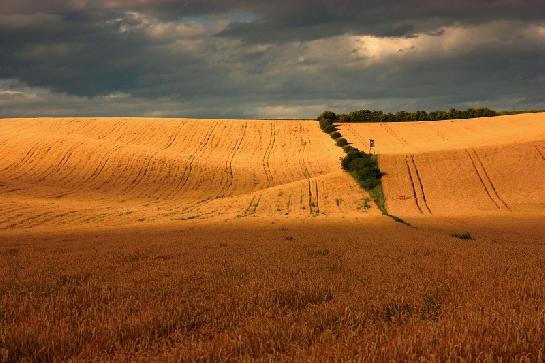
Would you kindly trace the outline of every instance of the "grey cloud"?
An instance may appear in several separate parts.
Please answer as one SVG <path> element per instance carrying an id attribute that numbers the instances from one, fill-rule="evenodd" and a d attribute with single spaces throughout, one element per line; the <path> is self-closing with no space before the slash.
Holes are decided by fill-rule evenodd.
<path id="1" fill-rule="evenodd" d="M 0 79 L 14 79 L 21 83 L 0 84 L 0 116 L 50 114 L 153 115 L 220 117 L 267 117 L 272 115 L 303 116 L 322 108 L 372 105 L 378 108 L 435 108 L 470 105 L 475 102 L 500 108 L 521 107 L 545 107 L 545 34 L 532 38 L 519 30 L 545 24 L 545 3 L 541 1 L 490 0 L 486 1 L 409 0 L 405 1 L 302 0 L 298 1 L 233 0 L 139 1 L 117 0 L 59 1 L 43 0 L 3 0 L 0 5 Z M 390 56 L 375 62 L 369 62 L 348 44 L 341 44 L 344 35 L 371 35 L 381 37 L 414 37 L 426 34 L 439 38 L 445 36 L 446 27 L 470 27 L 499 21 L 507 24 L 482 35 L 477 26 L 474 37 L 488 37 L 477 48 L 437 52 L 419 53 L 420 49 L 405 49 L 406 56 Z M 184 28 L 174 26 L 187 23 L 202 26 L 205 30 L 183 35 Z M 37 97 L 21 95 L 21 84 L 24 89 L 39 90 Z M 163 31 L 153 31 L 156 25 L 162 26 Z"/>

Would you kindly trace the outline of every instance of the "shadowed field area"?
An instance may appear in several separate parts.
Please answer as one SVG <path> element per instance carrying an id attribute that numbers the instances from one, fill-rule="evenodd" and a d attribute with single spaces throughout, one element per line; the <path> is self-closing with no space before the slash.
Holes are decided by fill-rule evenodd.
<path id="1" fill-rule="evenodd" d="M 267 225 L 251 220 L 217 225 L 207 224 L 181 228 L 144 228 L 47 235 L 24 235 L 2 240 L 0 251 L 0 285 L 2 310 L 0 330 L 1 351 L 13 358 L 29 357 L 35 360 L 163 360 L 173 358 L 214 360 L 232 358 L 287 358 L 320 360 L 338 358 L 416 360 L 421 357 L 480 359 L 517 358 L 543 359 L 543 342 L 545 338 L 545 255 L 542 236 L 545 231 L 542 223 L 506 220 L 496 225 L 450 220 L 448 227 L 409 228 L 384 218 L 371 219 L 370 223 L 349 220 L 339 224 L 311 219 L 306 223 L 279 222 Z M 448 236 L 449 231 L 461 229 L 470 231 L 475 240 L 466 241 Z"/>

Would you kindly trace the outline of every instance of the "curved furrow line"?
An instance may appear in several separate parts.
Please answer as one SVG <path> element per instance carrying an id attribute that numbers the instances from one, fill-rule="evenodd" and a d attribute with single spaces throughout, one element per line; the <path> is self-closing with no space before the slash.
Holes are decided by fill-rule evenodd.
<path id="1" fill-rule="evenodd" d="M 22 217 L 28 214 L 27 212 L 28 210 L 32 210 L 33 208 L 29 206 L 17 206 L 17 208 L 13 208 L 5 211 L 2 213 L 5 215 L 9 215 L 9 217 L 1 219 L 0 221 L 0 225 L 12 223 L 13 222 L 15 218 Z M 17 214 L 12 214 L 10 213 L 19 213 Z"/>
<path id="2" fill-rule="evenodd" d="M 317 183 L 315 179 L 309 179 L 307 180 L 308 190 L 308 200 L 309 214 L 313 216 L 315 216 L 319 214 L 319 210 L 318 193 Z M 313 185 L 314 183 L 314 187 L 313 189 Z"/>
<path id="3" fill-rule="evenodd" d="M 40 220 L 34 219 L 33 219 L 32 223 L 26 223 L 23 228 L 33 228 L 38 226 L 43 225 L 49 222 L 61 219 L 70 215 L 77 213 L 79 211 L 69 211 L 71 212 L 67 212 L 59 214 L 54 214 L 45 218 Z M 57 224 L 63 224 L 61 223 L 54 223 Z"/>
<path id="4" fill-rule="evenodd" d="M 541 150 L 536 146 L 535 145 L 535 149 L 543 161 L 545 161 L 545 152 L 544 152 Z"/>
<path id="5" fill-rule="evenodd" d="M 50 211 L 41 214 L 29 216 L 28 215 L 26 216 L 22 219 L 12 221 L 12 222 L 9 226 L 4 228 L 0 228 L 1 229 L 7 229 L 14 228 L 11 226 L 16 226 L 20 228 L 29 228 L 25 226 L 30 222 L 43 217 L 45 216 L 49 216 L 54 215 L 54 213 Z"/>
<path id="6" fill-rule="evenodd" d="M 417 208 L 420 213 L 423 214 L 423 211 L 419 203 L 419 200 L 417 194 L 413 177 L 409 164 L 408 157 L 408 155 L 405 155 L 405 162 L 407 169 L 408 174 L 412 189 L 413 193 L 413 197 Z"/>
<path id="7" fill-rule="evenodd" d="M 319 193 L 318 182 L 315 178 L 314 180 L 315 192 L 315 201 L 316 199 L 315 206 L 315 211 L 316 215 L 319 215 L 320 213 L 319 200 Z"/>
<path id="8" fill-rule="evenodd" d="M 312 194 L 310 180 L 311 179 L 307 180 L 308 184 L 308 200 L 309 214 L 313 215 L 313 209 Z"/>
<path id="9" fill-rule="evenodd" d="M 41 182 L 58 172 L 66 165 L 72 156 L 75 150 L 82 145 L 83 145 L 83 142 L 79 142 L 74 145 L 67 150 L 63 156 L 59 161 L 56 166 L 52 167 L 48 173 L 37 180 Z"/>
<path id="10" fill-rule="evenodd" d="M 230 190 L 233 184 L 234 177 L 233 168 L 233 161 L 236 156 L 240 150 L 246 135 L 248 124 L 245 122 L 243 125 L 241 135 L 232 151 L 230 156 L 226 162 L 226 173 L 227 177 L 226 181 L 222 186 L 217 194 L 215 198 L 224 197 L 226 192 Z"/>
<path id="11" fill-rule="evenodd" d="M 111 136 L 113 136 L 121 134 L 122 129 L 125 127 L 126 123 L 125 121 L 120 121 L 117 123 L 117 127 L 106 137 L 104 138 L 108 138 Z"/>
<path id="12" fill-rule="evenodd" d="M 176 141 L 178 137 L 181 133 L 181 129 L 187 124 L 187 121 L 181 121 L 179 125 L 176 127 L 178 127 L 170 136 L 169 134 L 169 138 L 167 142 L 162 148 L 162 150 L 165 150 L 171 147 Z"/>
<path id="13" fill-rule="evenodd" d="M 17 225 L 18 227 L 17 223 L 15 223 L 16 218 L 17 218 L 25 216 L 25 214 L 20 213 L 11 217 L 11 218 L 12 219 L 1 222 L 0 223 L 0 230 L 5 230 L 15 228 Z"/>
<path id="14" fill-rule="evenodd" d="M 139 184 L 140 184 L 147 174 L 149 170 L 151 162 L 156 156 L 158 152 L 156 152 L 144 159 L 145 160 L 142 166 L 138 169 L 138 173 L 137 174 L 133 179 L 131 183 L 121 192 L 123 193 L 127 193 L 131 191 L 136 189 Z"/>
<path id="15" fill-rule="evenodd" d="M 3 157 L 4 158 L 9 154 L 5 151 L 9 148 L 10 144 L 10 140 L 8 139 L 6 139 L 1 142 L 0 143 L 0 161 Z"/>
<path id="16" fill-rule="evenodd" d="M 479 155 L 475 149 L 473 152 L 475 156 L 477 161 L 481 167 L 485 177 L 490 185 L 493 192 L 497 198 L 506 209 L 511 210 L 511 209 L 501 196 L 500 196 L 498 192 L 483 163 Z"/>
<path id="17" fill-rule="evenodd" d="M 407 146 L 409 145 L 407 141 L 402 137 L 395 132 L 392 128 L 384 123 L 379 123 L 380 126 L 385 129 L 386 132 L 401 143 L 402 145 Z"/>
<path id="18" fill-rule="evenodd" d="M 291 213 L 292 203 L 292 195 L 291 193 L 288 197 L 288 199 L 286 209 L 285 215 L 289 215 Z"/>
<path id="19" fill-rule="evenodd" d="M 126 122 L 121 120 L 120 120 L 116 122 L 114 126 L 108 134 L 102 136 L 99 140 L 104 140 L 112 138 L 118 137 L 123 134 L 122 131 L 126 124 Z"/>
<path id="20" fill-rule="evenodd" d="M 38 155 L 41 157 L 33 157 L 28 163 L 26 172 L 19 172 L 18 175 L 14 175 L 11 181 L 13 182 L 24 177 L 31 179 L 40 179 L 44 174 L 48 173 L 53 166 L 43 163 L 43 160 L 47 160 L 50 152 L 58 150 L 63 147 L 63 141 L 58 141 L 52 144 L 43 144 L 38 151 Z M 37 167 L 33 167 L 34 164 Z"/>
<path id="21" fill-rule="evenodd" d="M 24 209 L 25 207 L 20 205 L 20 204 L 15 203 L 11 203 L 9 206 L 6 202 L 6 204 L 4 204 L 4 208 L 0 210 L 0 215 L 5 216 L 10 215 L 10 214 L 22 209 Z M 0 223 L 5 222 L 5 219 L 0 219 Z M 26 207 L 28 210 L 30 207 Z"/>
<path id="22" fill-rule="evenodd" d="M 164 189 L 169 187 L 173 184 L 174 174 L 172 170 L 176 164 L 176 161 L 164 156 L 155 159 L 154 166 L 158 171 L 153 174 L 154 178 L 153 182 L 155 186 L 153 189 L 149 188 L 149 197 L 155 202 L 162 200 L 160 197 Z"/>
<path id="23" fill-rule="evenodd" d="M 27 153 L 21 159 L 13 161 L 12 163 L 0 170 L 0 172 L 5 172 L 9 171 L 12 172 L 18 169 L 19 166 L 25 166 L 27 161 L 32 159 L 37 150 L 41 145 L 42 144 L 38 143 L 28 149 Z"/>
<path id="24" fill-rule="evenodd" d="M 275 127 L 273 122 L 271 122 L 270 125 L 271 126 L 270 131 L 270 135 L 269 142 L 265 151 L 262 161 L 263 168 L 266 176 L 267 182 L 267 187 L 270 187 L 272 185 L 273 177 L 272 173 L 270 170 L 270 155 L 273 149 L 275 141 Z"/>
<path id="25" fill-rule="evenodd" d="M 102 172 L 111 158 L 111 154 L 114 154 L 123 149 L 123 146 L 119 145 L 118 145 L 113 148 L 113 150 L 110 154 L 106 156 L 106 158 L 99 162 L 92 173 L 87 177 L 84 179 L 84 183 L 89 183 L 95 180 Z"/>
<path id="26" fill-rule="evenodd" d="M 433 214 L 431 210 L 428 205 L 425 192 L 424 189 L 423 183 L 418 169 L 415 160 L 414 155 L 411 155 L 411 160 L 415 170 L 416 176 L 417 179 L 420 186 L 420 188 L 422 195 L 423 203 L 426 209 L 429 213 L 429 214 Z"/>
<path id="27" fill-rule="evenodd" d="M 40 160 L 40 158 L 34 158 L 39 149 L 45 145 L 41 144 L 37 144 L 36 146 L 31 148 L 23 158 L 24 159 L 17 160 L 11 163 L 8 167 L 4 168 L 1 172 L 5 171 L 9 173 L 9 177 L 6 177 L 5 181 L 12 182 L 16 181 L 22 177 L 26 177 L 30 176 L 28 171 L 25 173 L 20 172 L 20 169 L 26 168 L 29 169 L 29 165 L 36 161 Z M 36 171 L 38 168 L 33 171 L 35 175 Z M 51 150 L 51 145 L 47 151 Z"/>
<path id="28" fill-rule="evenodd" d="M 354 129 L 348 122 L 346 125 L 346 126 L 350 131 L 362 144 L 361 146 L 364 147 L 366 144 L 366 142 L 362 135 Z"/>
<path id="29" fill-rule="evenodd" d="M 86 153 L 82 153 L 82 155 L 87 156 L 87 161 L 82 158 L 76 159 L 75 164 L 70 168 L 65 168 L 66 172 L 64 174 L 60 174 L 59 178 L 57 182 L 65 187 L 69 186 L 74 187 L 77 189 L 85 185 L 86 177 L 77 178 L 73 176 L 75 172 L 85 170 L 85 166 L 90 164 L 91 159 L 90 154 Z M 113 150 L 119 149 L 119 147 L 114 147 Z M 99 162 L 97 168 L 102 164 Z M 64 165 L 68 164 L 68 159 L 67 161 Z M 104 166 L 106 165 L 104 162 Z"/>
<path id="30" fill-rule="evenodd" d="M 149 129 L 144 125 L 142 125 L 131 134 L 132 138 L 132 139 L 127 141 L 128 144 L 141 145 L 142 145 L 143 141 L 144 140 L 150 137 L 149 133 Z"/>
<path id="31" fill-rule="evenodd" d="M 309 215 L 314 215 L 315 211 L 314 203 L 312 199 L 312 195 L 311 180 L 312 175 L 309 170 L 308 165 L 306 152 L 307 146 L 310 142 L 308 135 L 308 130 L 303 131 L 302 125 L 300 125 L 300 142 L 301 142 L 299 150 L 299 162 L 302 169 L 304 177 L 307 179 L 307 184 L 308 188 L 307 192 L 308 196 L 308 203 L 307 203 L 309 210 Z M 305 140 L 302 135 L 307 135 Z M 301 205 L 302 203 L 302 195 L 301 197 Z M 305 209 L 304 207 L 301 208 Z"/>
<path id="32" fill-rule="evenodd" d="M 80 209 L 75 212 L 79 213 L 69 220 L 62 224 L 68 224 L 79 225 L 88 223 L 93 217 L 92 213 L 97 212 L 84 209 Z"/>
<path id="33" fill-rule="evenodd" d="M 174 187 L 172 192 L 168 195 L 169 197 L 175 194 L 184 188 L 189 179 L 193 168 L 193 164 L 199 155 L 203 153 L 203 149 L 207 146 L 210 141 L 215 130 L 219 123 L 220 122 L 215 122 L 194 150 L 194 152 L 189 156 L 186 167 L 177 185 Z"/>
<path id="34" fill-rule="evenodd" d="M 175 142 L 178 135 L 177 133 L 172 133 L 174 134 L 169 135 L 169 137 L 166 144 L 160 149 L 165 150 L 171 147 L 174 142 Z"/>
<path id="35" fill-rule="evenodd" d="M 107 185 L 114 183 L 118 185 L 123 185 L 128 183 L 130 172 L 133 168 L 133 163 L 136 159 L 133 154 L 129 154 L 125 159 L 118 159 L 117 164 L 109 169 L 113 171 L 111 177 L 104 180 L 101 184 L 96 186 L 94 190 L 101 190 Z"/>
<path id="36" fill-rule="evenodd" d="M 474 170 L 477 175 L 480 182 L 489 198 L 493 202 L 497 209 L 501 209 L 500 205 L 497 202 L 493 197 L 481 175 L 477 167 L 477 165 L 473 157 L 469 151 L 465 150 L 467 154 L 471 161 Z"/>
<path id="37" fill-rule="evenodd" d="M 109 127 L 110 128 L 101 133 L 98 133 L 97 137 L 95 137 L 99 140 L 105 139 L 107 137 L 112 134 L 116 133 L 118 125 L 122 124 L 121 123 L 121 121 L 117 120 L 119 121 L 114 122 L 114 124 Z"/>
<path id="38" fill-rule="evenodd" d="M 306 142 L 304 138 L 303 137 L 304 132 L 303 130 L 303 126 L 299 125 L 300 142 L 300 146 L 298 154 L 299 158 L 299 162 L 300 166 L 302 169 L 304 177 L 308 179 L 309 178 L 311 177 L 311 173 L 309 171 L 308 166 L 305 160 L 305 153 L 304 155 L 307 145 L 308 141 L 308 137 Z"/>
<path id="39" fill-rule="evenodd" d="M 253 215 L 255 214 L 259 205 L 260 201 L 262 197 L 262 194 L 260 194 L 257 198 L 256 200 L 254 195 L 254 197 L 252 197 L 250 204 L 246 210 L 244 216 Z"/>

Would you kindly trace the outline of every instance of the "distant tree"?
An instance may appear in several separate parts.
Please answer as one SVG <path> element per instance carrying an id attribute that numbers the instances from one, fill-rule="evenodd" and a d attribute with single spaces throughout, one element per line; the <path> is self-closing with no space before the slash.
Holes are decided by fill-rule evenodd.
<path id="1" fill-rule="evenodd" d="M 466 110 L 458 110 L 451 108 L 447 111 L 440 110 L 428 112 L 420 110 L 414 112 L 400 111 L 396 113 L 384 113 L 381 111 L 364 109 L 353 111 L 348 114 L 341 114 L 337 115 L 331 111 L 326 111 L 318 118 L 325 122 L 332 124 L 336 121 L 343 122 L 387 122 L 410 121 L 429 121 L 453 119 L 463 119 L 481 117 L 491 117 L 501 114 L 488 108 L 477 108 L 479 109 L 469 108 Z M 326 126 L 321 124 L 322 129 Z"/>
<path id="2" fill-rule="evenodd" d="M 341 122 L 349 122 L 350 120 L 350 115 L 346 114 L 339 114 L 341 115 L 337 115 L 338 121 Z"/>

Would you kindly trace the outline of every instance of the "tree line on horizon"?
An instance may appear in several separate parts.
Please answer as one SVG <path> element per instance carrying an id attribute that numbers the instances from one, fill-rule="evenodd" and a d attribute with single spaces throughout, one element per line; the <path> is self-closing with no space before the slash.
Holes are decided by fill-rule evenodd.
<path id="1" fill-rule="evenodd" d="M 466 110 L 459 110 L 452 108 L 447 111 L 430 111 L 432 112 L 420 111 L 410 112 L 404 111 L 400 111 L 396 113 L 385 113 L 379 110 L 371 110 L 365 109 L 353 111 L 348 114 L 337 114 L 332 111 L 324 111 L 318 118 L 318 120 L 326 119 L 339 122 L 389 122 L 412 121 L 432 121 L 456 119 L 465 119 L 481 117 L 489 117 L 498 116 L 503 114 L 488 108 L 469 108 Z"/>

